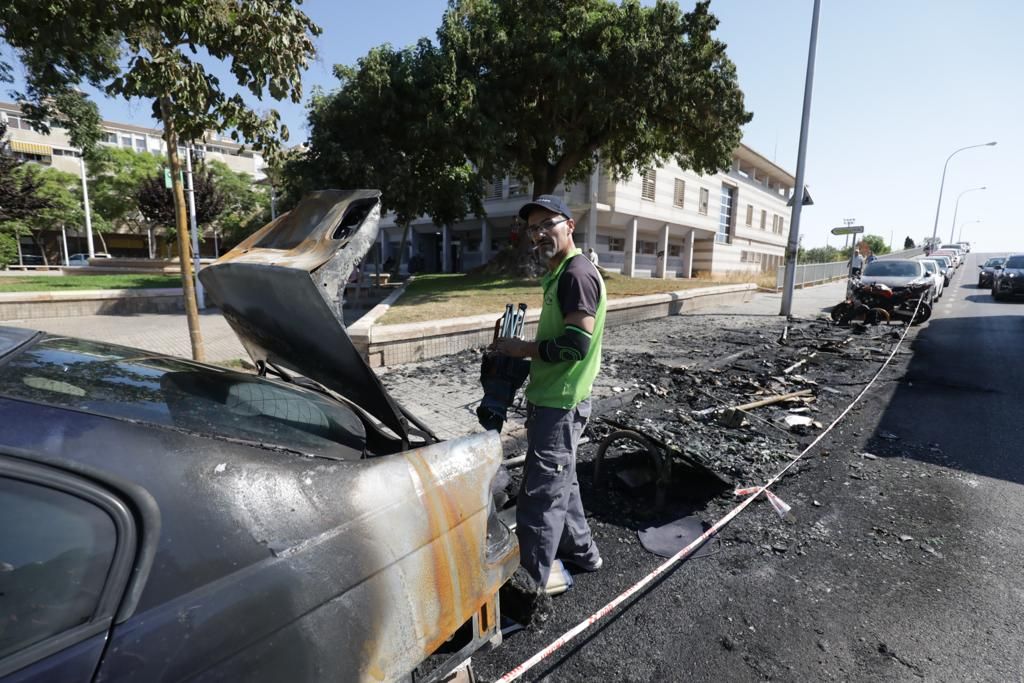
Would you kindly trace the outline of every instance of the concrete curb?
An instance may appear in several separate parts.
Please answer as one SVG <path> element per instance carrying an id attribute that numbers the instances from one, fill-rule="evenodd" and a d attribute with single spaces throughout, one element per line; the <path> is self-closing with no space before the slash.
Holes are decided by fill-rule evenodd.
<path id="1" fill-rule="evenodd" d="M 66 291 L 0 293 L 0 320 L 16 320 L 80 316 L 100 314 L 122 314 L 181 311 L 184 307 L 181 288 L 157 288 L 149 289 L 74 290 Z"/>
<path id="2" fill-rule="evenodd" d="M 374 325 L 372 321 L 378 319 L 388 308 L 368 320 L 376 308 L 348 329 L 349 335 L 356 347 L 373 367 L 401 364 L 454 353 L 467 349 L 483 347 L 491 342 L 497 313 L 416 323 L 389 325 Z M 712 306 L 749 301 L 758 286 L 752 284 L 735 284 L 608 300 L 606 325 L 611 326 L 630 323 L 652 318 L 665 317 Z M 530 336 L 536 329 L 539 310 L 528 311 L 526 322 L 526 337 Z M 380 305 L 389 307 L 394 300 L 390 297 Z M 399 292 L 391 296 L 397 299 Z"/>

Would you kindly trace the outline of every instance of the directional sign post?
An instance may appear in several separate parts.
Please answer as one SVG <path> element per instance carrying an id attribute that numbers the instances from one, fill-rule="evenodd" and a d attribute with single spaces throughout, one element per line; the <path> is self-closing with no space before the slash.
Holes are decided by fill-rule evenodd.
<path id="1" fill-rule="evenodd" d="M 831 229 L 831 234 L 836 235 L 847 235 L 863 233 L 864 231 L 864 226 L 843 226 Z"/>

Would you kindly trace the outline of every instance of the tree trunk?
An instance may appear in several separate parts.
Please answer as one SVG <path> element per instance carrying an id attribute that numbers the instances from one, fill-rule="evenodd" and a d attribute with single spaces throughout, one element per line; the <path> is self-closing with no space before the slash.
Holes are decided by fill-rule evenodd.
<path id="1" fill-rule="evenodd" d="M 205 361 L 205 352 L 199 324 L 198 311 L 190 248 L 190 239 L 187 221 L 184 193 L 181 181 L 181 166 L 178 154 L 178 138 L 174 126 L 172 115 L 172 104 L 169 97 L 164 96 L 158 99 L 164 124 L 164 136 L 168 150 L 175 210 L 175 220 L 183 293 L 193 358 L 198 361 Z"/>
<path id="2" fill-rule="evenodd" d="M 402 261 L 404 257 L 410 228 L 410 222 L 406 221 L 403 225 L 402 237 L 400 243 L 399 252 L 391 271 L 391 275 L 396 278 L 400 272 Z"/>
<path id="3" fill-rule="evenodd" d="M 40 237 L 41 231 L 38 233 L 34 230 L 29 233 L 34 243 L 39 250 L 39 251 L 43 260 L 43 266 L 49 266 L 49 260 L 47 256 L 44 242 Z"/>
<path id="4" fill-rule="evenodd" d="M 110 253 L 105 242 L 102 232 L 97 231 L 96 234 L 99 238 L 102 246 L 102 252 L 108 254 Z"/>

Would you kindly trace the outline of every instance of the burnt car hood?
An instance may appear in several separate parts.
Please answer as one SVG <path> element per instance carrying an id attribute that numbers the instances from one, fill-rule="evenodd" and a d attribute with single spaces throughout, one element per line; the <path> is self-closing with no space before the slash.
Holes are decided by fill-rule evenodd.
<path id="1" fill-rule="evenodd" d="M 293 210 L 280 216 L 200 272 L 200 280 L 255 362 L 284 367 L 322 384 L 368 412 L 408 444 L 410 432 L 429 434 L 429 430 L 410 428 L 409 416 L 390 396 L 353 344 L 345 329 L 342 310 L 344 290 L 349 277 L 377 239 L 381 193 L 376 190 L 323 190 L 306 195 Z"/>

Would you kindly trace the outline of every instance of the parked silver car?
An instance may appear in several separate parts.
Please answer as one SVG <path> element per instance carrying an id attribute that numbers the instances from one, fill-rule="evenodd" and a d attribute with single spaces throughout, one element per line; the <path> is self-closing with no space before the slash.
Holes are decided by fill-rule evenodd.
<path id="1" fill-rule="evenodd" d="M 918 259 L 925 267 L 925 268 L 932 277 L 935 284 L 935 293 L 933 302 L 941 298 L 944 291 L 945 279 L 944 272 L 941 270 L 937 261 L 930 259 Z"/>

